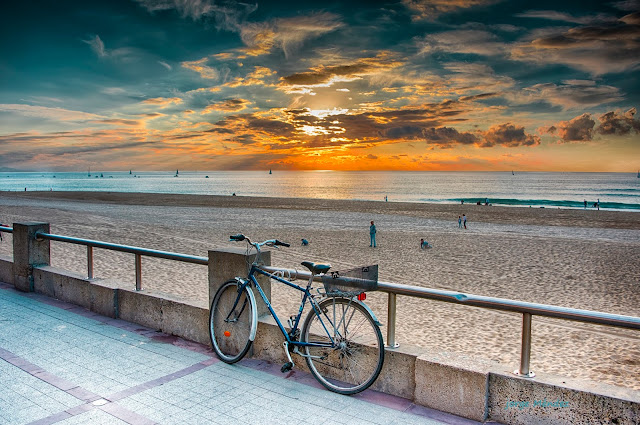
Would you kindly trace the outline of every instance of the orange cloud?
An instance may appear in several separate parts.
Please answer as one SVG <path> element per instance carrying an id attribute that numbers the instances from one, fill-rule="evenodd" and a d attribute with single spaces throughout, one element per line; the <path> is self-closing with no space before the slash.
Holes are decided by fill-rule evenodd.
<path id="1" fill-rule="evenodd" d="M 169 98 L 157 97 L 159 98 L 153 98 L 147 99 L 141 102 L 142 104 L 157 105 L 161 107 L 161 108 L 165 108 L 173 104 L 179 104 L 184 103 L 182 99 L 177 97 Z"/>

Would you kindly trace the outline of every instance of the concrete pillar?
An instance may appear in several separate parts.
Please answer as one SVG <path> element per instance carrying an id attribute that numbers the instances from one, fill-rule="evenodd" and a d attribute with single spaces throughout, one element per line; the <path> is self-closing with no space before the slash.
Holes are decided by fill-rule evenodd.
<path id="1" fill-rule="evenodd" d="M 256 256 L 255 252 L 247 256 L 245 248 L 227 248 L 225 249 L 215 250 L 209 251 L 209 308 L 217 290 L 225 282 L 236 277 L 241 277 L 246 278 L 250 267 Z M 271 281 L 265 276 L 255 275 L 268 300 L 271 301 Z M 259 316 L 268 314 L 268 310 L 259 293 L 254 288 L 254 294 L 256 298 Z M 271 252 L 267 250 L 261 252 L 260 259 L 260 263 L 266 265 L 271 265 Z"/>
<path id="2" fill-rule="evenodd" d="M 24 223 L 13 223 L 13 242 L 14 272 L 14 284 L 17 289 L 26 292 L 33 292 L 33 267 L 50 265 L 50 240 L 36 240 L 35 234 L 38 230 L 48 234 L 50 230 L 50 223 L 32 222 Z"/>

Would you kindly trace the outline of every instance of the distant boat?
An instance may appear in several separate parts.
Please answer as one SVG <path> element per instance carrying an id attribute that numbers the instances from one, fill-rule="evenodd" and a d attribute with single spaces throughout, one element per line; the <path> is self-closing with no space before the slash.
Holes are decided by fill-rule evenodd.
<path id="1" fill-rule="evenodd" d="M 269 174 L 272 174 L 272 170 L 270 168 Z M 640 176 L 640 173 L 639 174 Z"/>
<path id="2" fill-rule="evenodd" d="M 177 168 L 176 173 L 174 177 L 178 177 L 179 175 L 179 171 Z"/>
<path id="3" fill-rule="evenodd" d="M 637 178 L 640 178 L 640 171 L 639 169 L 637 176 Z"/>
<path id="4" fill-rule="evenodd" d="M 104 177 L 102 172 L 100 175 L 101 179 L 102 178 Z"/>
<path id="5" fill-rule="evenodd" d="M 131 176 L 132 172 L 132 171 L 131 168 L 129 173 Z"/>
<path id="6" fill-rule="evenodd" d="M 513 169 L 512 171 L 512 175 L 515 175 Z"/>

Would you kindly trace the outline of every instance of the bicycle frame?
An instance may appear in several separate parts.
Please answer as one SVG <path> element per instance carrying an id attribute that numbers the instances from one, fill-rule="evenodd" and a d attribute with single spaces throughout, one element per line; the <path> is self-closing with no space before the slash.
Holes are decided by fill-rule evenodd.
<path id="1" fill-rule="evenodd" d="M 254 262 L 251 267 L 247 280 L 241 279 L 242 285 L 239 289 L 239 293 L 248 285 L 252 283 L 265 303 L 271 315 L 276 322 L 287 343 L 291 345 L 301 347 L 305 346 L 324 347 L 335 347 L 335 341 L 334 336 L 328 330 L 317 307 L 317 303 L 313 299 L 310 290 L 313 277 L 310 280 L 306 288 L 293 283 L 261 269 Z M 323 343 L 319 342 L 315 343 L 309 343 L 293 340 L 282 324 L 277 314 L 274 310 L 270 302 L 255 277 L 255 273 L 258 273 L 304 293 L 296 318 L 292 325 L 291 333 L 295 335 L 295 331 L 299 328 L 300 320 L 307 301 L 309 299 L 310 304 L 318 318 L 331 342 Z"/>

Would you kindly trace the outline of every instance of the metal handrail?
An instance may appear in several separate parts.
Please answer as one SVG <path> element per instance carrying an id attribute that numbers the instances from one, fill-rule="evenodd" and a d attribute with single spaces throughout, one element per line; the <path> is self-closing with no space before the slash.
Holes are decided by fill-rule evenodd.
<path id="1" fill-rule="evenodd" d="M 496 310 L 515 312 L 523 315 L 521 359 L 520 368 L 513 372 L 524 377 L 532 377 L 536 375 L 529 370 L 531 345 L 531 319 L 533 315 L 632 329 L 640 329 L 640 318 L 594 311 L 489 297 L 450 291 L 379 281 L 377 290 L 388 293 L 388 310 L 387 343 L 388 348 L 396 348 L 400 345 L 395 342 L 396 302 L 396 295 L 402 295 Z M 93 278 L 93 247 L 136 254 L 136 290 L 141 290 L 141 255 L 203 265 L 208 265 L 208 258 L 99 241 L 39 232 L 34 233 L 36 238 L 77 244 L 87 246 L 87 252 L 89 279 Z M 260 268 L 267 272 L 280 274 L 292 280 L 300 279 L 307 280 L 312 276 L 308 271 L 261 265 Z M 0 226 L 1 232 L 13 233 L 13 228 Z M 313 280 L 321 281 L 323 277 L 316 275 Z"/>
<path id="2" fill-rule="evenodd" d="M 87 258 L 88 278 L 93 280 L 93 247 L 98 248 L 135 254 L 136 282 L 136 290 L 142 290 L 141 257 L 144 256 L 167 259 L 171 260 L 203 265 L 208 265 L 208 258 L 177 253 L 125 245 L 111 243 L 99 241 L 46 233 L 39 231 L 34 234 L 37 239 L 44 239 L 70 243 L 87 246 Z"/>
<path id="3" fill-rule="evenodd" d="M 525 377 L 532 377 L 536 375 L 529 370 L 529 366 L 531 343 L 531 316 L 535 315 L 631 329 L 640 329 L 640 318 L 636 317 L 586 310 L 505 299 L 468 294 L 452 291 L 435 289 L 378 281 L 378 291 L 388 292 L 388 316 L 387 345 L 391 348 L 399 347 L 395 340 L 396 296 L 403 295 L 497 310 L 514 312 L 523 314 L 521 362 L 519 370 L 514 372 Z M 311 272 L 270 266 L 260 266 L 264 270 L 271 273 L 277 272 L 293 279 L 308 280 L 311 276 Z M 314 280 L 321 281 L 321 276 L 315 276 Z"/>

